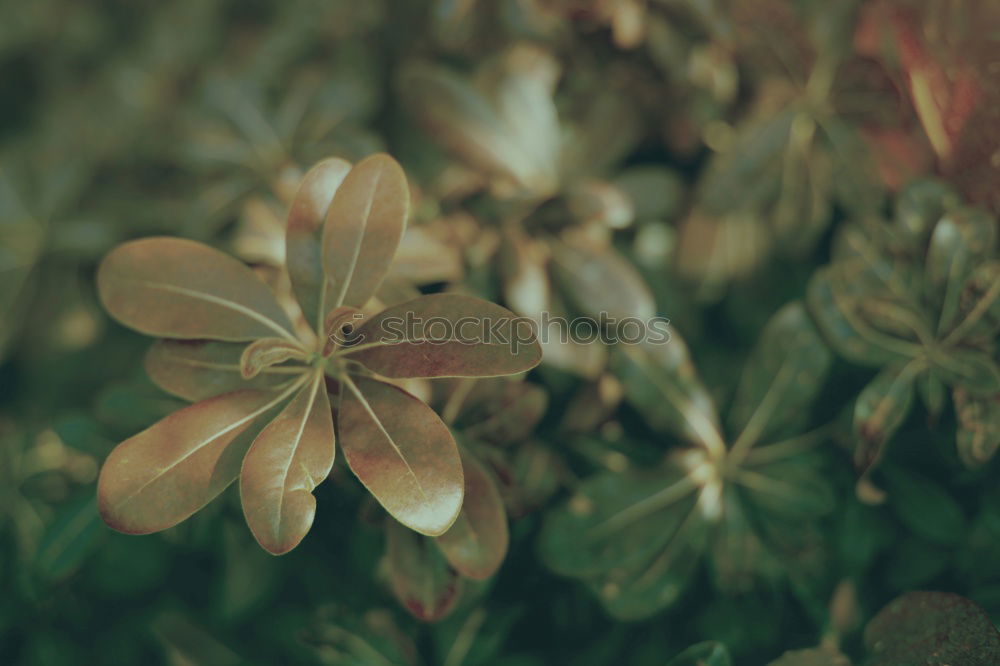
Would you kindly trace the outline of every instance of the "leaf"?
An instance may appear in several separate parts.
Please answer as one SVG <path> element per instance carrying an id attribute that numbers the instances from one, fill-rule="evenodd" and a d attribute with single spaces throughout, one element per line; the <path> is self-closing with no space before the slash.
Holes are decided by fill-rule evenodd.
<path id="1" fill-rule="evenodd" d="M 978 266 L 967 279 L 962 289 L 959 300 L 959 311 L 956 318 L 957 323 L 947 336 L 947 340 L 960 343 L 964 340 L 990 340 L 1000 334 L 1000 261 L 991 261 Z"/>
<path id="2" fill-rule="evenodd" d="M 491 385 L 487 386 L 479 404 L 472 404 L 474 396 L 469 397 L 458 422 L 464 437 L 504 444 L 522 441 L 531 435 L 544 415 L 548 405 L 548 393 L 538 384 L 498 379 L 493 380 Z M 480 385 L 490 385 L 489 380 L 478 381 L 472 392 Z"/>
<path id="3" fill-rule="evenodd" d="M 240 358 L 240 370 L 243 378 L 249 380 L 254 378 L 267 368 L 292 360 L 303 361 L 307 360 L 306 350 L 298 343 L 276 338 L 262 338 L 246 346 Z"/>
<path id="4" fill-rule="evenodd" d="M 422 297 L 387 309 L 367 321 L 357 330 L 354 340 L 355 347 L 345 349 L 345 355 L 384 376 L 395 378 L 426 377 L 486 377 L 512 374 L 529 370 L 541 360 L 541 352 L 532 322 L 524 318 L 519 318 L 504 308 L 477 298 L 456 294 L 435 294 Z"/>
<path id="5" fill-rule="evenodd" d="M 961 507 L 944 486 L 933 480 L 895 467 L 885 470 L 885 484 L 891 506 L 901 521 L 912 533 L 938 544 L 953 545 L 962 541 L 966 533 L 966 519 Z"/>
<path id="6" fill-rule="evenodd" d="M 637 345 L 618 346 L 613 348 L 611 367 L 624 386 L 626 397 L 645 418 L 651 427 L 680 436 L 690 441 L 700 443 L 712 449 L 724 448 L 714 402 L 696 374 L 684 342 L 678 335 L 672 335 L 668 343 L 658 344 L 648 342 Z"/>
<path id="7" fill-rule="evenodd" d="M 351 168 L 350 162 L 337 158 L 330 158 L 317 163 L 305 174 L 289 210 L 285 240 L 285 263 L 294 292 L 308 322 L 319 332 L 327 310 L 324 301 L 327 289 L 322 257 L 321 234 L 327 214 L 336 192 Z"/>
<path id="8" fill-rule="evenodd" d="M 452 611 L 459 600 L 463 582 L 456 571 L 450 568 L 439 550 L 427 539 L 409 530 L 393 520 L 387 523 L 387 552 L 392 590 L 395 596 L 406 609 L 421 621 L 432 622 L 442 619 Z"/>
<path id="9" fill-rule="evenodd" d="M 322 373 L 317 373 L 314 379 L 306 384 L 274 420 L 265 427 L 255 439 L 243 461 L 240 479 L 241 500 L 247 522 L 256 539 L 270 553 L 278 555 L 293 549 L 309 531 L 315 515 L 316 503 L 312 490 L 328 476 L 334 461 L 334 431 L 331 410 Z"/>
<path id="10" fill-rule="evenodd" d="M 384 154 L 375 154 L 361 161 L 349 172 L 337 190 L 328 211 L 322 237 L 322 258 L 330 292 L 323 301 L 327 310 L 346 305 L 360 308 L 371 298 L 385 277 L 406 225 L 410 200 L 405 174 L 396 161 Z"/>
<path id="11" fill-rule="evenodd" d="M 98 482 L 98 508 L 104 521 L 115 530 L 131 534 L 144 534 L 163 530 L 179 523 L 207 504 L 237 478 L 249 440 L 240 437 L 257 418 L 291 395 L 289 390 L 277 396 L 259 391 L 245 390 L 214 397 L 179 410 L 116 446 L 103 465 Z"/>
<path id="12" fill-rule="evenodd" d="M 975 395 L 987 396 L 1000 393 L 1000 368 L 989 353 L 973 349 L 953 348 L 938 351 L 931 358 L 935 370 L 944 382 L 958 388 L 966 390 Z"/>
<path id="13" fill-rule="evenodd" d="M 737 441 L 749 446 L 777 435 L 788 434 L 789 429 L 798 427 L 806 418 L 814 399 L 821 389 L 831 361 L 831 355 L 814 327 L 801 303 L 795 302 L 785 306 L 774 315 L 765 327 L 747 363 L 730 412 L 729 423 L 732 431 L 741 433 Z"/>
<path id="14" fill-rule="evenodd" d="M 435 539 L 437 544 L 453 568 L 463 575 L 476 580 L 486 580 L 498 570 L 507 553 L 509 538 L 506 512 L 495 482 L 487 468 L 470 454 L 462 450 L 462 462 L 465 482 L 464 499 L 462 510 L 452 526 L 443 534 Z"/>
<path id="15" fill-rule="evenodd" d="M 983 397 L 976 397 L 961 389 L 956 389 L 953 393 L 956 414 L 959 425 L 957 437 L 957 448 L 962 461 L 970 468 L 981 466 L 993 458 L 1000 446 L 1000 394 Z"/>
<path id="16" fill-rule="evenodd" d="M 954 594 L 939 592 L 909 592 L 890 603 L 871 620 L 864 631 L 864 642 L 870 654 L 865 666 L 898 666 L 913 664 L 923 666 L 991 666 L 1000 662 L 1000 635 L 984 610 L 969 600 Z"/>
<path id="17" fill-rule="evenodd" d="M 267 368 L 251 380 L 244 379 L 241 373 L 240 361 L 245 345 L 241 343 L 233 343 L 202 340 L 158 340 L 150 348 L 145 358 L 145 368 L 152 381 L 164 391 L 188 401 L 194 402 L 240 389 L 277 390 L 284 383 L 292 381 L 302 370 L 298 368 Z"/>
<path id="18" fill-rule="evenodd" d="M 821 268 L 813 274 L 807 289 L 807 304 L 821 332 L 838 354 L 856 363 L 873 366 L 881 366 L 907 360 L 921 350 L 917 345 L 898 339 L 879 330 L 866 320 L 861 311 L 861 305 L 872 293 L 856 280 L 851 280 L 851 263 L 842 263 Z"/>
<path id="19" fill-rule="evenodd" d="M 721 642 L 707 641 L 689 647 L 669 661 L 666 666 L 732 666 L 732 661 L 728 650 Z"/>
<path id="20" fill-rule="evenodd" d="M 102 303 L 108 312 L 123 324 L 148 335 L 170 338 L 244 341 L 277 335 L 293 341 L 292 326 L 273 294 L 244 264 L 206 245 L 185 239 L 165 237 L 154 237 L 127 242 L 112 250 L 102 262 L 97 275 L 97 286 Z"/>
<path id="21" fill-rule="evenodd" d="M 772 662 L 767 666 L 851 666 L 850 660 L 834 648 L 813 648 L 801 650 L 788 651 L 778 659 Z"/>
<path id="22" fill-rule="evenodd" d="M 524 190 L 543 196 L 554 190 L 557 183 L 558 140 L 561 135 L 556 109 L 547 86 L 538 79 L 513 73 L 499 75 L 494 90 L 483 92 L 461 77 L 446 69 L 424 65 L 414 65 L 403 70 L 400 86 L 409 98 L 410 105 L 419 123 L 443 145 L 474 168 L 512 180 Z M 496 104 L 491 103 L 490 92 L 496 99 Z"/>
<path id="23" fill-rule="evenodd" d="M 98 516 L 95 498 L 91 495 L 84 500 L 74 502 L 60 508 L 50 525 L 48 525 L 39 543 L 35 558 L 35 567 L 46 580 L 57 580 L 63 578 L 76 570 L 87 557 L 95 550 L 101 537 L 107 533 Z"/>
<path id="24" fill-rule="evenodd" d="M 611 569 L 589 583 L 609 614 L 616 619 L 630 621 L 642 619 L 675 604 L 697 574 L 704 548 L 709 525 L 701 519 L 696 510 L 687 516 L 669 543 L 641 564 Z"/>
<path id="25" fill-rule="evenodd" d="M 652 557 L 666 547 L 695 506 L 697 483 L 674 463 L 663 468 L 641 472 L 599 474 L 584 481 L 570 500 L 547 516 L 539 542 L 542 559 L 556 573 L 571 576 L 590 576 L 617 569 L 630 569 L 648 563 Z"/>
<path id="26" fill-rule="evenodd" d="M 611 246 L 600 248 L 593 247 L 583 242 L 569 242 L 552 240 L 549 244 L 552 254 L 554 273 L 561 287 L 581 312 L 596 319 L 603 315 L 619 322 L 629 318 L 638 318 L 644 323 L 656 315 L 656 307 L 651 291 L 634 267 Z"/>
<path id="27" fill-rule="evenodd" d="M 947 331 L 954 326 L 958 313 L 962 288 L 976 265 L 994 254 L 997 243 L 996 221 L 979 209 L 965 207 L 951 210 L 937 224 L 932 234 L 926 257 L 925 278 L 929 298 L 940 311 L 939 332 Z"/>
<path id="28" fill-rule="evenodd" d="M 464 480 L 459 452 L 448 428 L 430 408 L 409 393 L 383 382 L 357 377 L 346 381 L 341 393 L 338 415 L 338 437 L 347 462 L 356 476 L 392 516 L 410 528 L 428 536 L 438 536 L 446 531 L 459 515 L 464 493 Z"/>
<path id="29" fill-rule="evenodd" d="M 855 456 L 855 462 L 858 469 L 864 471 L 872 467 L 881 458 L 883 446 L 896 432 L 911 410 L 914 394 L 914 384 L 920 367 L 915 361 L 907 364 L 890 366 L 881 371 L 862 391 L 855 402 L 854 413 L 854 430 L 859 441 Z"/>

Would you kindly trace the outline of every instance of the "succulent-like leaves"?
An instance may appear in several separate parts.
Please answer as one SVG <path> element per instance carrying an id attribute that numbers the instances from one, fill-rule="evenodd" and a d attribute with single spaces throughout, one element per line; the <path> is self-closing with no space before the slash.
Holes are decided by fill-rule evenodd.
<path id="1" fill-rule="evenodd" d="M 926 282 L 931 302 L 940 310 L 939 332 L 944 332 L 952 328 L 959 311 L 961 291 L 966 280 L 978 264 L 992 255 L 995 250 L 997 233 L 996 221 L 984 212 L 973 208 L 958 208 L 945 215 L 934 228 L 927 251 L 926 264 Z"/>
<path id="2" fill-rule="evenodd" d="M 240 361 L 245 344 L 199 340 L 159 340 L 152 345 L 145 358 L 145 368 L 152 381 L 165 391 L 188 401 L 194 402 L 240 389 L 256 389 L 265 390 L 276 389 L 283 384 L 294 380 L 300 369 L 270 367 L 265 369 L 251 380 L 244 379 L 241 373 Z"/>
<path id="3" fill-rule="evenodd" d="M 464 576 L 479 580 L 489 578 L 498 570 L 506 555 L 509 541 L 506 511 L 495 482 L 486 467 L 463 449 L 462 460 L 465 483 L 465 497 L 460 514 L 448 531 L 436 538 L 437 543 L 451 566 Z"/>
<path id="4" fill-rule="evenodd" d="M 439 620 L 450 613 L 458 602 L 463 585 L 463 581 L 456 571 L 450 567 L 442 554 L 431 541 L 409 530 L 394 521 L 389 521 L 387 528 L 387 553 L 391 586 L 394 594 L 403 606 L 420 620 L 431 622 Z"/>
<path id="5" fill-rule="evenodd" d="M 285 240 L 285 263 L 295 295 L 309 324 L 319 332 L 327 310 L 324 303 L 327 293 L 327 284 L 323 266 L 321 242 L 322 229 L 335 193 L 351 168 L 350 162 L 337 158 L 329 158 L 318 163 L 306 173 L 292 203 L 288 216 Z"/>
<path id="6" fill-rule="evenodd" d="M 902 664 L 925 664 L 937 666 L 960 664 L 967 666 L 989 666 L 1000 662 L 1000 635 L 985 611 L 974 603 L 955 594 L 936 592 L 911 592 L 888 604 L 867 626 L 864 633 L 864 642 L 870 654 L 866 666 L 898 666 Z"/>
<path id="7" fill-rule="evenodd" d="M 501 74 L 491 92 L 493 99 L 462 78 L 445 69 L 418 65 L 404 71 L 400 85 L 411 98 L 411 103 L 419 121 L 440 142 L 472 166 L 488 173 L 508 178 L 525 190 L 544 194 L 553 191 L 557 180 L 558 142 L 560 135 L 557 113 L 548 85 L 538 78 L 515 72 Z"/>
<path id="8" fill-rule="evenodd" d="M 718 418 L 713 400 L 697 376 L 688 354 L 687 347 L 679 335 L 672 334 L 670 341 L 664 344 L 648 342 L 637 345 L 619 346 L 613 349 L 612 367 L 624 385 L 626 397 L 646 418 L 652 427 L 681 436 L 690 441 L 700 443 L 712 449 L 719 449 L 723 444 Z"/>
<path id="9" fill-rule="evenodd" d="M 177 524 L 205 505 L 237 478 L 244 453 L 249 445 L 249 438 L 239 436 L 250 428 L 255 419 L 280 403 L 289 392 L 276 396 L 270 393 L 246 390 L 226 394 L 199 402 L 174 413 L 118 445 L 104 462 L 98 483 L 98 503 L 100 514 L 109 526 L 126 533 L 143 534 L 162 530 Z"/>
<path id="10" fill-rule="evenodd" d="M 554 240 L 550 243 L 554 272 L 564 292 L 568 294 L 577 308 L 586 315 L 597 318 L 603 314 L 619 321 L 629 318 L 639 318 L 644 322 L 656 315 L 655 303 L 651 291 L 634 267 L 611 246 L 598 248 L 582 242 L 563 242 Z"/>
<path id="11" fill-rule="evenodd" d="M 244 264 L 210 247 L 193 241 L 167 237 L 154 237 L 128 242 L 117 247 L 106 256 L 98 272 L 97 281 L 101 302 L 111 315 L 131 328 L 150 335 L 169 338 L 243 341 L 276 336 L 293 339 L 291 323 L 271 292 Z"/>
<path id="12" fill-rule="evenodd" d="M 990 261 L 977 266 L 964 284 L 959 301 L 959 310 L 955 327 L 948 335 L 948 339 L 958 343 L 968 339 L 974 341 L 982 340 L 988 341 L 1000 334 L 1000 261 Z"/>
<path id="13" fill-rule="evenodd" d="M 801 304 L 797 302 L 786 306 L 771 318 L 762 333 L 755 348 L 745 366 L 742 378 L 728 420 L 732 432 L 740 433 L 738 440 L 748 446 L 761 440 L 789 433 L 789 426 L 798 426 L 808 415 L 807 411 L 821 388 L 831 360 L 830 353 L 815 329 Z"/>
<path id="14" fill-rule="evenodd" d="M 485 377 L 512 374 L 529 370 L 541 360 L 541 350 L 530 321 L 520 318 L 504 308 L 474 297 L 455 294 L 436 294 L 423 297 L 386 309 L 357 329 L 357 351 L 347 350 L 348 356 L 383 376 L 397 378 L 424 377 Z"/>
<path id="15" fill-rule="evenodd" d="M 587 479 L 567 503 L 548 516 L 540 541 L 541 554 L 547 565 L 559 574 L 577 576 L 592 576 L 620 568 L 625 569 L 643 565 L 664 548 L 694 509 L 697 484 L 679 467 L 672 464 L 653 473 L 603 474 Z"/>
<path id="16" fill-rule="evenodd" d="M 464 492 L 464 482 L 461 461 L 455 442 L 447 427 L 433 411 L 418 399 L 399 388 L 373 379 L 356 378 L 347 381 L 341 391 L 337 425 L 338 437 L 346 459 L 353 472 L 391 515 L 410 528 L 428 536 L 437 536 L 445 532 L 455 520 L 461 508 Z"/>
<path id="17" fill-rule="evenodd" d="M 362 307 L 376 291 L 386 274 L 406 225 L 410 201 L 405 175 L 396 161 L 384 154 L 375 154 L 359 162 L 341 182 L 328 209 L 322 236 L 322 257 L 324 270 L 329 281 L 329 293 L 323 301 L 328 310 L 344 305 Z"/>
<path id="18" fill-rule="evenodd" d="M 826 339 L 839 354 L 857 363 L 874 366 L 908 360 L 919 348 L 914 345 L 898 339 L 880 330 L 865 318 L 860 305 L 868 296 L 852 276 L 848 264 L 835 264 L 818 270 L 813 276 L 808 286 L 807 301 L 811 311 Z"/>
<path id="19" fill-rule="evenodd" d="M 308 532 L 314 519 L 316 503 L 312 490 L 328 476 L 334 460 L 334 431 L 331 411 L 322 374 L 317 374 L 313 380 L 306 384 L 280 414 L 260 432 L 253 442 L 243 462 L 240 480 L 241 499 L 247 523 L 260 545 L 273 554 L 282 554 L 294 548 Z"/>
<path id="20" fill-rule="evenodd" d="M 944 382 L 958 388 L 966 390 L 973 394 L 986 396 L 1000 393 L 1000 368 L 989 353 L 975 349 L 954 348 L 939 352 L 932 358 L 935 370 Z"/>

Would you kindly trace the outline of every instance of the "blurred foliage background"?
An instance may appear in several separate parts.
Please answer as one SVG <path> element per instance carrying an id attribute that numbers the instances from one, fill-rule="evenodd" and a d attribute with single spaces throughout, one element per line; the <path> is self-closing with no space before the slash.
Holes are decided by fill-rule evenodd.
<path id="1" fill-rule="evenodd" d="M 1000 504 L 994 455 L 1000 440 L 1000 388 L 997 384 L 997 211 L 1000 207 L 1000 7 L 992 0 L 417 0 L 179 0 L 175 2 L 3 0 L 0 11 L 0 662 L 16 664 L 192 664 L 661 665 L 693 643 L 718 640 L 739 664 L 766 664 L 790 649 L 833 644 L 857 659 L 865 652 L 860 628 L 891 599 L 908 590 L 929 588 L 962 594 L 1000 620 Z M 245 526 L 234 490 L 176 529 L 141 538 L 106 529 L 94 509 L 98 467 L 113 446 L 179 406 L 147 379 L 141 365 L 148 341 L 112 322 L 97 305 L 93 277 L 99 259 L 119 241 L 157 233 L 194 238 L 231 251 L 264 273 L 281 269 L 285 209 L 305 168 L 330 154 L 356 160 L 381 149 L 402 162 L 414 193 L 412 218 L 393 275 L 400 289 L 462 290 L 495 300 L 522 314 L 667 316 L 676 335 L 662 359 L 603 345 L 545 345 L 545 364 L 527 380 L 548 402 L 533 431 L 509 433 L 486 446 L 512 519 L 510 553 L 489 582 L 459 581 L 436 559 L 390 561 L 382 517 L 339 461 L 330 482 L 319 486 L 317 523 L 300 548 L 278 559 L 261 552 Z M 669 542 L 673 516 L 652 516 L 584 563 L 571 536 L 581 502 L 617 503 L 643 487 L 631 475 L 647 470 L 661 486 L 692 436 L 680 425 L 686 411 L 663 386 L 727 416 L 725 433 L 737 437 L 760 393 L 787 360 L 812 373 L 812 383 L 779 399 L 790 419 L 762 428 L 765 442 L 808 442 L 808 456 L 752 478 L 769 501 L 724 490 L 722 527 L 669 552 L 655 600 L 624 564 L 644 545 Z M 680 663 L 728 664 L 714 645 Z M 975 310 L 985 321 L 952 336 L 955 321 Z M 427 623 L 396 601 L 419 595 Z M 501 415 L 518 406 L 487 395 Z M 636 374 L 646 366 L 663 374 L 649 382 Z M 907 365 L 903 348 L 931 365 Z"/>

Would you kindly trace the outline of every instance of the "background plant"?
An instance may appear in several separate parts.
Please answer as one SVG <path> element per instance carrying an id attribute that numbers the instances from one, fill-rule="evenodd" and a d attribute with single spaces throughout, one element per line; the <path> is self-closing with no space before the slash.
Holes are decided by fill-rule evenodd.
<path id="1" fill-rule="evenodd" d="M 1000 606 L 1000 495 L 996 490 L 993 295 L 998 174 L 995 2 L 740 0 L 382 2 L 185 0 L 169 3 L 0 2 L 0 586 L 0 662 L 17 664 L 100 663 L 562 664 L 787 663 L 879 663 L 872 625 L 926 647 L 915 624 L 885 625 L 882 610 L 901 597 L 926 616 L 984 629 L 974 639 L 988 648 Z M 108 530 L 97 511 L 98 473 L 116 444 L 240 385 L 239 358 L 250 341 L 154 342 L 118 325 L 102 308 L 97 277 L 102 258 L 122 243 L 193 243 L 273 296 L 292 338 L 312 344 L 324 324 L 290 272 L 311 264 L 288 260 L 287 221 L 312 209 L 297 194 L 316 164 L 336 174 L 380 151 L 398 159 L 410 191 L 408 223 L 366 316 L 426 295 L 484 299 L 520 314 L 610 311 L 667 316 L 675 342 L 656 348 L 599 345 L 546 348 L 545 361 L 521 380 L 387 378 L 439 414 L 459 450 L 481 463 L 507 512 L 508 546 L 474 550 L 493 571 L 481 581 L 461 574 L 432 539 L 396 525 L 338 454 L 326 480 L 310 490 L 318 508 L 307 538 L 277 559 L 256 545 L 235 484 L 177 526 L 143 537 Z M 682 538 L 645 516 L 624 528 L 637 556 L 630 562 L 614 540 L 583 542 L 563 528 L 680 483 L 682 499 L 658 512 L 668 521 L 694 515 Z M 785 366 L 815 370 L 815 380 L 784 393 L 773 409 L 756 410 Z M 168 360 L 223 352 L 230 373 L 184 375 Z M 246 385 L 269 395 L 280 366 L 316 368 L 291 358 L 263 370 Z M 628 584 L 655 560 L 659 586 L 645 599 Z M 710 489 L 719 489 L 718 514 L 686 513 Z M 760 433 L 740 465 L 731 465 L 748 422 Z M 441 611 L 435 623 L 416 619 L 399 596 Z M 461 580 L 448 602 L 420 582 Z M 801 348 L 781 334 L 792 319 L 810 342 Z M 762 453 L 789 439 L 796 454 L 770 460 Z M 960 595 L 979 606 L 949 597 L 913 597 L 918 589 Z M 703 414 L 711 425 L 692 431 L 683 415 Z M 953 665 L 991 658 L 951 652 Z M 676 559 L 679 543 L 698 557 Z"/>

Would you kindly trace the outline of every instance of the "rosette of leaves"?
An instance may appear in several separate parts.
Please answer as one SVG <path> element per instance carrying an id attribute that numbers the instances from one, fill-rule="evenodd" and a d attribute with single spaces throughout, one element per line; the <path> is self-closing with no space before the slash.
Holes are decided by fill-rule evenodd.
<path id="1" fill-rule="evenodd" d="M 919 163 L 925 141 L 896 81 L 879 61 L 852 52 L 853 3 L 847 1 L 836 9 L 772 0 L 725 3 L 730 10 L 708 23 L 715 47 L 731 52 L 740 66 L 740 81 L 752 97 L 744 112 L 736 118 L 721 118 L 705 128 L 703 140 L 711 152 L 697 183 L 692 209 L 680 226 L 676 261 L 678 273 L 700 285 L 707 296 L 714 296 L 731 281 L 755 272 L 774 255 L 800 257 L 809 252 L 831 221 L 836 207 L 861 215 L 879 209 L 887 185 L 894 186 L 899 164 L 889 162 Z M 787 35 L 779 44 L 772 37 L 776 34 Z"/>
<path id="2" fill-rule="evenodd" d="M 556 97 L 561 71 L 556 59 L 539 47 L 517 44 L 480 66 L 470 77 L 441 66 L 414 64 L 403 70 L 399 86 L 416 122 L 463 165 L 481 176 L 483 186 L 441 206 L 468 206 L 481 221 L 500 231 L 501 239 L 495 261 L 505 302 L 518 314 L 540 320 L 545 312 L 555 315 L 573 315 L 652 318 L 656 305 L 649 289 L 637 271 L 613 246 L 613 231 L 629 226 L 634 218 L 633 204 L 624 190 L 609 180 L 605 174 L 631 151 L 642 134 L 644 125 L 634 106 L 609 89 L 595 97 L 589 82 L 567 81 L 565 95 L 587 100 L 579 117 L 560 117 Z M 543 336 L 546 362 L 593 378 L 605 367 L 606 346 L 559 339 L 557 335 Z M 492 206 L 476 206 L 474 196 L 486 189 Z"/>
<path id="3" fill-rule="evenodd" d="M 823 471 L 824 456 L 814 448 L 823 440 L 824 427 L 806 432 L 811 404 L 822 385 L 831 356 L 800 303 L 787 304 L 768 323 L 746 364 L 723 430 L 714 401 L 698 377 L 681 338 L 674 334 L 668 343 L 614 347 L 613 366 L 624 386 L 626 400 L 644 416 L 649 426 L 685 444 L 670 449 L 661 465 L 600 473 L 582 481 L 567 502 L 549 514 L 539 542 L 543 559 L 554 572 L 584 580 L 612 615 L 626 620 L 645 617 L 676 602 L 703 560 L 708 566 L 719 589 L 732 593 L 750 588 L 756 580 L 799 582 L 820 578 L 825 566 L 818 550 L 818 519 L 834 508 L 833 490 Z M 736 434 L 728 445 L 723 432 Z"/>
<path id="4" fill-rule="evenodd" d="M 108 312 L 120 322 L 143 333 L 164 338 L 153 345 L 145 362 L 150 377 L 165 391 L 194 402 L 118 445 L 105 462 L 98 483 L 98 507 L 106 523 L 123 533 L 144 534 L 169 528 L 196 512 L 238 478 L 244 515 L 259 544 L 276 555 L 294 548 L 309 530 L 315 515 L 314 488 L 328 476 L 335 458 L 335 434 L 349 467 L 389 514 L 411 529 L 434 536 L 444 533 L 460 515 L 466 483 L 458 450 L 449 429 L 427 405 L 389 381 L 407 377 L 492 376 L 523 372 L 541 360 L 537 343 L 531 341 L 517 348 L 488 339 L 477 345 L 457 338 L 457 329 L 431 340 L 429 327 L 398 334 L 387 323 L 397 319 L 488 320 L 502 332 L 513 327 L 513 313 L 473 297 L 449 294 L 429 295 L 388 309 L 361 323 L 356 316 L 385 276 L 406 222 L 409 198 L 405 176 L 395 160 L 379 153 L 351 167 L 340 158 L 321 161 L 306 174 L 290 209 L 286 240 L 286 268 L 305 326 L 296 326 L 270 290 L 244 264 L 200 243 L 176 238 L 145 238 L 121 245 L 106 256 L 96 276 L 100 298 Z"/>
<path id="5" fill-rule="evenodd" d="M 996 219 L 981 209 L 962 205 L 957 195 L 938 181 L 916 182 L 901 193 L 891 225 L 879 220 L 844 227 L 835 245 L 832 263 L 816 272 L 808 287 L 808 303 L 823 333 L 835 350 L 848 361 L 880 369 L 878 375 L 861 391 L 855 403 L 856 464 L 863 473 L 879 462 L 884 448 L 911 410 L 917 394 L 933 419 L 939 416 L 950 391 L 958 420 L 957 445 L 960 458 L 971 468 L 991 460 L 1000 444 L 1000 369 L 997 362 L 997 335 L 1000 331 L 1000 256 L 998 252 Z"/>
<path id="6" fill-rule="evenodd" d="M 461 380 L 451 386 L 443 401 L 442 418 L 452 426 L 459 446 L 465 477 L 465 501 L 458 517 L 448 531 L 437 537 L 420 536 L 392 521 L 386 523 L 386 559 L 388 579 L 393 593 L 404 608 L 422 621 L 440 621 L 483 589 L 477 582 L 489 580 L 503 564 L 509 544 L 508 507 L 518 512 L 548 486 L 550 460 L 542 458 L 542 478 L 522 473 L 521 445 L 544 415 L 548 395 L 537 385 L 498 378 L 483 380 Z"/>

